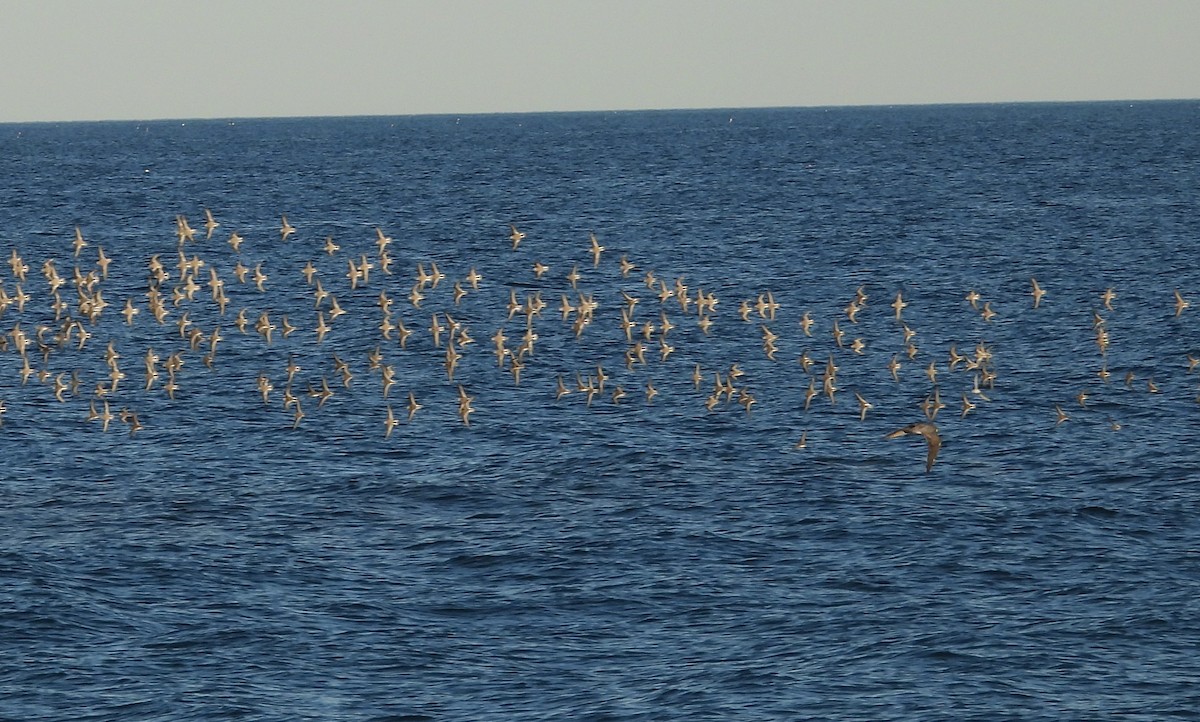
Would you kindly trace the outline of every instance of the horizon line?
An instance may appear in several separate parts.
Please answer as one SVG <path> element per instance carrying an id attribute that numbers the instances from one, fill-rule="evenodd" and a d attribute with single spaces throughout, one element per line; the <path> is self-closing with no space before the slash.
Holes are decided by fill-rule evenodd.
<path id="1" fill-rule="evenodd" d="M 698 112 L 724 112 L 778 110 L 814 110 L 963 107 L 1031 105 L 1144 104 L 1200 101 L 1198 97 L 1172 97 L 1168 98 L 1126 98 L 1055 100 L 1020 100 L 871 103 L 796 105 L 734 106 L 685 106 L 665 108 L 617 108 L 552 110 L 392 113 L 323 114 L 307 115 L 254 115 L 202 116 L 123 117 L 79 119 L 21 120 L 0 120 L 0 126 L 99 123 L 225 122 L 267 120 L 373 119 L 392 118 L 449 118 L 506 116 L 586 115 L 591 114 Z"/>

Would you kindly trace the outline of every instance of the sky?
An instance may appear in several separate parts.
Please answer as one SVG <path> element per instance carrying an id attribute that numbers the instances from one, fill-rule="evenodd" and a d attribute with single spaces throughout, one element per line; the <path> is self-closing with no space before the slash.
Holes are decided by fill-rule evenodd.
<path id="1" fill-rule="evenodd" d="M 1200 0 L 357 0 L 0 0 L 0 122 L 130 119 L 442 114 L 679 108 L 712 108 L 1200 98 Z"/>

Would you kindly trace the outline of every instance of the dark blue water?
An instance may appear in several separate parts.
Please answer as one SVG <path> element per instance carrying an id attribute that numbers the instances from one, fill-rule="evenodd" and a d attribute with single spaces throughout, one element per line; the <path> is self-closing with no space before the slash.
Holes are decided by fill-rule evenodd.
<path id="1" fill-rule="evenodd" d="M 0 717 L 5 719 L 190 720 L 1134 719 L 1195 718 L 1200 707 L 1200 453 L 1200 373 L 1189 373 L 1188 355 L 1200 356 L 1200 103 L 1146 103 L 12 125 L 0 126 L 0 257 L 28 265 L 24 311 L 12 302 L 0 317 L 8 348 L 0 354 Z M 501 328 L 515 351 L 528 321 L 506 309 L 511 293 L 545 301 L 518 385 L 488 340 Z M 109 306 L 61 346 L 54 335 L 81 313 L 75 277 L 96 269 L 100 246 L 113 263 L 91 286 Z M 199 232 L 183 253 L 204 261 L 193 300 L 170 301 L 180 275 L 174 217 L 183 214 Z M 942 451 L 928 474 L 923 440 L 883 436 L 926 417 L 921 405 L 937 388 Z M 695 312 L 644 284 L 645 272 L 718 298 L 706 335 Z M 470 330 L 452 382 L 429 327 L 435 313 Z M 308 261 L 345 311 L 318 345 L 316 298 L 300 270 Z M 643 363 L 625 367 L 624 294 L 638 298 L 633 321 L 654 324 Z M 167 267 L 165 323 L 156 323 L 147 304 L 151 255 Z M 558 307 L 589 293 L 600 305 L 578 337 Z M 380 333 L 380 293 L 412 333 L 404 347 Z M 447 275 L 416 309 L 406 297 L 431 262 Z M 253 327 L 262 312 L 299 330 L 268 345 Z M 838 365 L 834 400 L 821 393 L 804 409 L 810 378 L 820 393 L 826 361 Z M 365 255 L 375 264 L 366 285 L 352 290 L 346 262 Z M 738 310 L 768 291 L 781 305 L 774 320 Z M 745 372 L 710 411 L 704 401 L 734 363 Z M 87 420 L 106 401 L 144 426 Z M 609 379 L 589 405 L 577 386 L 601 366 Z M 63 280 L 59 320 L 42 264 L 50 259 Z M 236 262 L 268 274 L 264 292 L 233 277 Z M 102 398 L 110 341 L 124 379 Z M 222 315 L 209 292 L 210 268 L 223 280 L 230 307 Z M 381 271 L 375 228 L 391 237 L 392 276 Z M 951 346 L 974 361 L 979 347 L 992 354 L 974 370 L 948 363 Z M 170 400 L 163 361 L 178 351 L 183 362 Z M 902 292 L 913 357 L 890 304 Z M 184 313 L 206 342 L 193 351 L 178 324 Z M 300 367 L 289 385 L 305 417 L 283 405 L 290 360 Z M 159 380 L 146 390 L 146 348 L 157 353 Z M 989 322 L 963 298 L 973 289 L 996 315 Z M 469 427 L 459 417 L 459 387 L 473 399 Z M 396 379 L 386 398 L 373 349 Z M 867 298 L 852 324 L 845 311 L 860 287 Z M 0 277 L 9 298 L 20 283 L 7 262 Z M 326 380 L 335 394 L 324 403 L 306 392 Z M 764 353 L 764 329 L 779 336 L 774 361 Z M 141 311 L 130 326 L 119 313 L 128 298 Z M 1096 342 L 1095 314 L 1110 337 L 1104 354 Z M 674 324 L 663 361 L 661 313 Z M 265 405 L 256 387 L 260 374 L 275 386 Z M 222 224 L 205 241 L 204 208 Z M 473 266 L 484 277 L 476 292 L 463 280 Z M 607 248 L 593 267 L 589 234 Z M 246 238 L 239 256 L 226 242 L 233 231 Z M 206 368 L 209 334 L 224 336 Z M 1034 309 L 1031 277 L 1048 292 Z M 1194 305 L 1175 316 L 1175 290 Z M 283 213 L 298 231 L 280 242 Z M 73 256 L 75 226 L 90 245 Z M 54 395 L 74 371 L 80 387 Z M 558 376 L 575 391 L 556 401 Z M 527 234 L 514 252 L 509 224 Z M 409 392 L 424 406 L 407 420 Z M 873 405 L 862 420 L 855 392 Z M 344 387 L 335 356 L 354 376 Z M 388 406 L 400 423 L 386 436 Z M 639 267 L 623 277 L 621 255 Z"/>

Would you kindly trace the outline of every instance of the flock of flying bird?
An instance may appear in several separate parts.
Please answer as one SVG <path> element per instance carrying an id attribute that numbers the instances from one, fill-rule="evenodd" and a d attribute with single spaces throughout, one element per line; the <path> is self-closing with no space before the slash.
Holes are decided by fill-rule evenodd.
<path id="1" fill-rule="evenodd" d="M 382 398 L 378 433 L 389 438 L 400 424 L 414 421 L 427 399 L 423 388 L 395 389 L 403 377 L 393 360 L 419 338 L 426 354 L 436 353 L 447 385 L 454 389 L 458 422 L 469 427 L 477 399 L 461 376 L 460 363 L 474 343 L 474 315 L 461 304 L 490 283 L 474 266 L 460 278 L 449 278 L 436 262 L 418 263 L 413 276 L 400 269 L 385 232 L 376 227 L 369 252 L 344 252 L 332 236 L 300 268 L 265 268 L 266 260 L 247 264 L 241 235 L 213 239 L 220 222 L 206 209 L 202 231 L 193 228 L 182 214 L 175 219 L 175 250 L 144 258 L 144 286 L 125 279 L 122 299 L 107 298 L 112 257 L 77 226 L 69 259 L 26 260 L 15 247 L 8 257 L 9 278 L 0 277 L 0 351 L 16 355 L 16 379 L 0 371 L 0 424 L 6 408 L 3 396 L 21 385 L 44 388 L 44 399 L 80 404 L 80 417 L 106 432 L 120 424 L 133 436 L 144 427 L 138 406 L 148 395 L 174 403 L 185 387 L 183 368 L 198 363 L 211 371 L 223 363 L 218 351 L 232 333 L 268 348 L 283 343 L 289 350 L 286 367 L 261 369 L 232 390 L 267 408 L 282 408 L 294 430 L 338 393 L 348 393 L 363 367 Z M 654 375 L 689 379 L 699 413 L 713 413 L 735 404 L 750 415 L 758 400 L 738 359 L 715 366 L 696 361 L 695 348 L 713 333 L 719 305 L 732 306 L 736 322 L 760 338 L 762 359 L 781 361 L 782 305 L 770 289 L 748 298 L 721 299 L 712 291 L 689 287 L 684 278 L 664 279 L 621 254 L 617 262 L 594 233 L 566 275 L 533 258 L 521 283 L 508 283 L 503 320 L 490 338 L 495 369 L 520 387 L 524 368 L 535 361 L 548 322 L 566 344 L 598 335 L 624 352 L 577 370 L 559 370 L 545 396 L 560 402 L 575 393 L 586 404 L 658 403 Z M 898 291 L 887 307 L 896 329 L 896 351 L 883 367 L 899 385 L 901 364 L 922 363 L 929 390 L 918 405 L 923 420 L 888 433 L 885 438 L 919 435 L 926 443 L 926 472 L 931 469 L 942 445 L 936 421 L 945 404 L 938 374 L 969 373 L 956 413 L 963 419 L 993 394 L 997 373 L 991 345 L 982 340 L 961 351 L 953 344 L 942 357 L 920 351 L 904 313 L 910 302 Z M 869 302 L 866 286 L 860 286 L 839 315 L 820 324 L 807 310 L 786 330 L 815 344 L 814 334 L 824 335 L 830 346 L 823 360 L 810 347 L 799 354 L 805 412 L 816 402 L 838 403 L 840 361 L 864 358 L 869 343 L 854 332 Z M 278 314 L 267 294 L 278 274 L 290 274 L 308 297 Z M 1101 380 L 1108 384 L 1109 330 L 1104 316 L 1094 310 L 1092 322 Z M 961 302 L 987 324 L 997 315 L 990 302 L 971 289 Z M 359 315 L 354 338 L 337 339 L 349 306 Z M 295 245 L 297 229 L 283 216 L 277 242 Z M 620 294 L 599 300 L 590 285 L 601 277 Z M 518 254 L 526 234 L 510 225 L 505 245 Z M 1031 278 L 1029 304 L 1038 309 L 1048 292 Z M 865 420 L 875 405 L 855 389 L 858 419 Z M 320 374 L 305 381 L 299 375 L 315 352 Z M 1100 296 L 1098 308 L 1113 311 L 1116 292 L 1110 287 Z M 141 358 L 139 378 L 129 379 L 127 355 Z M 1191 304 L 1176 290 L 1175 317 Z M 1055 405 L 1055 424 L 1070 419 L 1062 403 Z M 626 369 L 627 382 L 614 378 L 614 361 Z M 1082 390 L 1075 400 L 1086 408 L 1088 395 Z M 807 448 L 806 430 L 794 447 Z M 635 384 L 632 373 L 651 368 Z M 1188 355 L 1188 372 L 1200 361 Z M 103 346 L 103 366 L 93 350 Z M 206 259 L 194 250 L 205 243 Z M 694 352 L 676 354 L 677 344 Z"/>

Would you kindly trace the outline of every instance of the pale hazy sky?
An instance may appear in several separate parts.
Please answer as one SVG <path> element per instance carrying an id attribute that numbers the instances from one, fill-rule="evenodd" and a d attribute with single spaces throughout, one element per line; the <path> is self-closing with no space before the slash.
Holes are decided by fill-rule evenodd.
<path id="1" fill-rule="evenodd" d="M 841 105 L 1120 99 L 1200 98 L 1200 0 L 596 0 L 378 0 L 347 2 L 304 0 L 0 0 L 0 122 L 9 121 L 507 112 L 571 110 Z"/>

